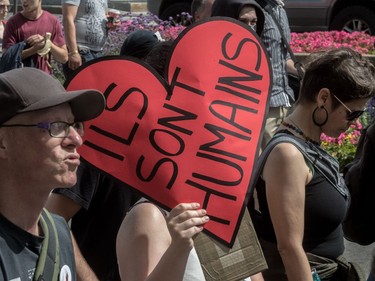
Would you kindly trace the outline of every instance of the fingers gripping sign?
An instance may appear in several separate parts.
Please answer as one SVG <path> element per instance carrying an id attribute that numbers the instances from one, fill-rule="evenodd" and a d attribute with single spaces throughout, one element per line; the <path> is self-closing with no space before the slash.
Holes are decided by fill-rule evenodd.
<path id="1" fill-rule="evenodd" d="M 204 226 L 209 220 L 206 210 L 200 208 L 200 203 L 181 203 L 171 210 L 169 214 L 166 219 L 167 223 L 168 229 L 172 238 L 172 244 L 182 244 L 187 246 L 193 248 L 194 243 L 192 238 L 197 234 L 203 230 Z"/>

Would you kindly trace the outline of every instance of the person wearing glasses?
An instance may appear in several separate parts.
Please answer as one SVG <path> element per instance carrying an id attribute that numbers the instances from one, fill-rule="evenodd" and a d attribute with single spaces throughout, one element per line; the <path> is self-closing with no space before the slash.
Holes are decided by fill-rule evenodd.
<path id="1" fill-rule="evenodd" d="M 52 67 L 51 65 L 53 60 L 59 63 L 65 63 L 68 59 L 68 54 L 63 33 L 61 24 L 56 16 L 42 9 L 42 0 L 22 0 L 22 10 L 9 18 L 4 30 L 3 43 L 3 57 L 7 56 L 7 60 L 10 60 L 11 64 L 18 59 L 19 50 L 21 45 L 21 58 L 24 65 L 35 67 L 44 71 L 49 74 L 52 74 Z"/>
<path id="2" fill-rule="evenodd" d="M 338 162 L 320 146 L 320 137 L 322 133 L 333 138 L 337 137 L 355 123 L 363 113 L 369 99 L 375 95 L 375 68 L 369 61 L 358 53 L 348 48 L 339 48 L 315 54 L 307 67 L 301 88 L 300 97 L 290 115 L 283 121 L 275 135 L 268 145 L 272 145 L 270 152 L 265 158 L 261 174 L 256 184 L 259 206 L 262 216 L 262 222 L 257 231 L 269 268 L 263 272 L 265 280 L 290 281 L 313 280 L 312 269 L 315 265 L 321 280 L 353 280 L 338 276 L 337 261 L 343 261 L 344 243 L 342 224 L 347 212 L 351 197 L 339 172 Z M 309 158 L 293 143 L 288 140 L 293 138 L 307 151 L 312 151 Z M 273 145 L 273 141 L 282 136 L 287 138 Z"/>
<path id="3" fill-rule="evenodd" d="M 58 186 L 66 188 L 73 186 L 77 180 L 76 171 L 80 163 L 80 156 L 76 149 L 83 144 L 84 127 L 83 122 L 94 118 L 101 114 L 105 107 L 105 99 L 99 91 L 91 89 L 67 92 L 58 80 L 46 73 L 35 68 L 21 68 L 0 74 L 0 265 L 0 280 L 76 280 L 74 251 L 69 228 L 64 219 L 45 210 L 44 206 L 52 189 Z"/>

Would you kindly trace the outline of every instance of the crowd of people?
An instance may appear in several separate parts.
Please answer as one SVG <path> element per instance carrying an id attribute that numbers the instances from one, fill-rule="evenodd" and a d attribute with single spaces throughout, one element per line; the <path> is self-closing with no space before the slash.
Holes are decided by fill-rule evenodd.
<path id="1" fill-rule="evenodd" d="M 80 66 L 101 56 L 108 32 L 107 17 L 107 2 L 103 0 L 62 0 L 63 26 L 54 16 L 41 8 L 41 0 L 22 0 L 23 10 L 6 20 L 9 0 L 0 0 L 0 29 L 3 51 L 0 69 L 8 69 L 0 74 L 0 262 L 0 280 L 64 280 L 105 281 L 148 280 L 197 281 L 212 280 L 213 273 L 206 267 L 203 252 L 210 248 L 224 247 L 203 232 L 205 225 L 211 220 L 206 210 L 197 202 L 182 202 L 168 211 L 146 198 L 130 186 L 99 170 L 84 160 L 79 160 L 78 148 L 82 145 L 84 136 L 84 122 L 98 117 L 105 109 L 104 94 L 94 88 L 67 92 L 58 80 L 51 75 L 51 59 L 63 64 L 65 78 L 70 79 Z M 246 281 L 319 280 L 325 281 L 366 280 L 360 268 L 343 258 L 344 248 L 344 232 L 342 226 L 349 208 L 351 195 L 340 172 L 338 162 L 320 146 L 321 133 L 331 137 L 337 137 L 355 123 L 364 112 L 369 100 L 375 96 L 375 67 L 359 53 L 348 48 L 331 49 L 313 53 L 303 66 L 304 74 L 298 98 L 288 84 L 288 73 L 298 73 L 286 45 L 290 40 L 290 31 L 283 0 L 193 0 L 191 10 L 194 22 L 217 16 L 229 17 L 249 26 L 261 40 L 270 59 L 272 83 L 259 160 L 254 172 L 257 176 L 251 199 L 242 222 L 248 226 L 242 234 L 249 237 L 252 251 L 248 268 L 240 278 L 230 280 Z M 130 34 L 124 42 L 119 55 L 133 57 L 145 62 L 162 76 L 173 42 L 160 40 L 160 36 L 148 30 L 137 30 Z M 19 58 L 27 67 L 10 69 Z M 202 237 L 206 241 L 204 246 L 199 242 Z M 361 169 L 368 173 L 372 169 Z"/>

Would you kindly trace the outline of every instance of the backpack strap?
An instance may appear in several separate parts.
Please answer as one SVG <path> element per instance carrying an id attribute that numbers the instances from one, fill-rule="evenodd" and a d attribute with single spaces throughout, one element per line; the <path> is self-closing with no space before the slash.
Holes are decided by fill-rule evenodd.
<path id="1" fill-rule="evenodd" d="M 34 276 L 34 281 L 38 281 L 49 280 L 54 281 L 58 280 L 59 268 L 59 242 L 58 235 L 55 224 L 53 218 L 49 212 L 44 208 L 41 215 L 40 219 L 41 227 L 43 231 L 45 237 L 42 244 L 42 249 L 38 261 L 36 269 Z"/>
<path id="2" fill-rule="evenodd" d="M 339 165 L 336 159 L 331 156 L 322 149 L 293 135 L 286 133 L 278 132 L 270 141 L 262 153 L 258 161 L 258 164 L 255 171 L 255 177 L 256 181 L 260 176 L 262 172 L 265 162 L 269 154 L 276 145 L 280 143 L 285 143 L 285 142 L 293 144 L 313 166 L 315 171 L 324 176 L 329 183 L 342 195 L 345 199 L 350 198 L 348 189 L 345 184 L 344 179 L 340 176 L 339 169 Z"/>

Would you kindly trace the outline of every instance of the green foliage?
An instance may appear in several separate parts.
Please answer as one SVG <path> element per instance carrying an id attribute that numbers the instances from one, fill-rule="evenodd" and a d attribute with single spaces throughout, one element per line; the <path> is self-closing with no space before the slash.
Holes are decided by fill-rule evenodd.
<path id="1" fill-rule="evenodd" d="M 337 138 L 331 138 L 322 133 L 321 140 L 321 146 L 329 153 L 338 160 L 340 165 L 340 169 L 344 169 L 345 165 L 354 160 L 355 155 L 358 143 L 361 133 L 362 129 L 372 122 L 373 118 L 373 108 L 371 102 L 369 104 L 368 111 L 363 114 L 357 121 L 357 123 L 351 126 L 347 131 L 343 133 Z"/>
<path id="2" fill-rule="evenodd" d="M 350 128 L 342 137 L 340 140 L 336 139 L 333 141 L 322 141 L 322 147 L 329 153 L 339 161 L 340 167 L 341 169 L 347 164 L 353 161 L 356 151 L 357 144 L 359 139 L 358 132 L 360 135 L 360 129 L 356 128 Z"/>

